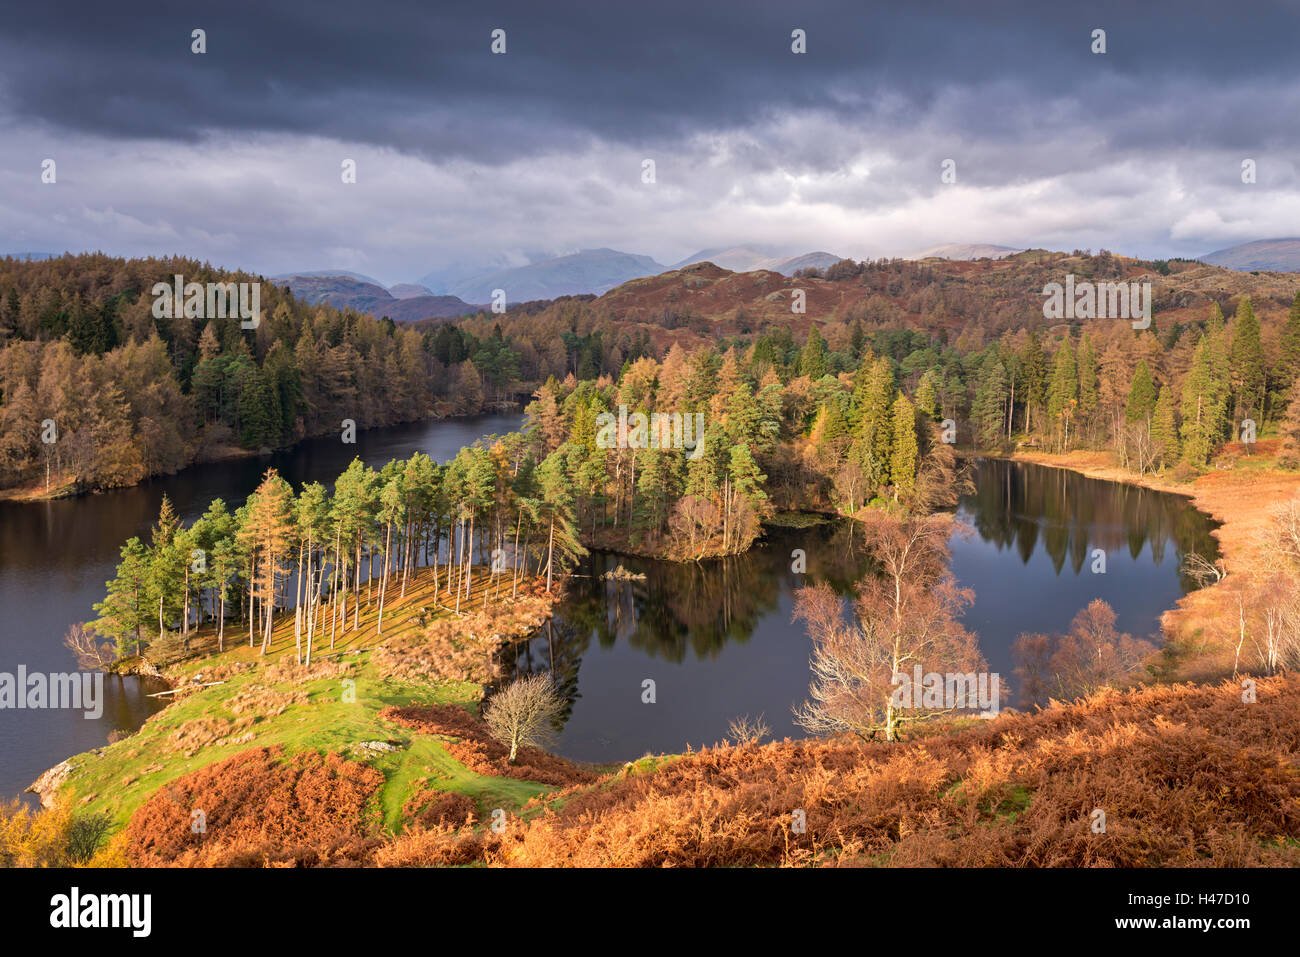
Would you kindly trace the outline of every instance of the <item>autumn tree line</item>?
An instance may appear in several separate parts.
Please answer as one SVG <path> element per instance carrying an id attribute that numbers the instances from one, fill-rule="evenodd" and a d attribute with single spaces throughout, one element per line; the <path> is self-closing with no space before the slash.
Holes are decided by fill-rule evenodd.
<path id="1" fill-rule="evenodd" d="M 1230 321 L 1214 303 L 1203 321 L 1170 325 L 1160 334 L 1153 330 L 1134 331 L 1122 322 L 1095 322 L 1047 343 L 1034 332 L 1006 336 L 964 359 L 964 376 L 926 370 L 918 387 L 936 391 L 946 412 L 962 416 L 967 398 L 971 441 L 980 448 L 1001 448 L 1019 437 L 1059 452 L 1079 448 L 1110 448 L 1122 462 L 1140 472 L 1177 467 L 1192 471 L 1206 467 L 1222 443 L 1234 440 L 1249 443 L 1273 428 L 1282 440 L 1281 461 L 1291 468 L 1300 464 L 1300 388 L 1300 292 L 1271 347 L 1267 349 L 1249 296 L 1241 298 Z"/>
<path id="2" fill-rule="evenodd" d="M 953 450 L 942 441 L 934 409 L 921 409 L 899 386 L 891 362 L 867 348 L 855 374 L 827 373 L 825 345 L 815 330 L 789 361 L 763 338 L 744 349 L 703 347 L 690 351 L 675 343 L 661 361 L 646 356 L 625 363 L 618 377 L 548 379 L 527 409 L 530 428 L 545 454 L 558 456 L 581 519 L 577 528 L 585 544 L 678 559 L 693 559 L 744 552 L 761 532 L 761 523 L 778 510 L 814 510 L 853 515 L 871 503 L 902 512 L 924 512 L 951 501 L 955 488 Z M 692 447 L 674 448 L 665 423 L 675 417 L 701 423 Z"/>
<path id="3" fill-rule="evenodd" d="M 431 335 L 358 313 L 297 301 L 288 289 L 261 282 L 261 319 L 256 329 L 241 329 L 239 318 L 154 317 L 152 285 L 180 273 L 186 282 L 257 281 L 257 277 L 224 271 L 190 259 L 118 259 L 96 253 L 30 262 L 0 258 L 0 487 L 57 479 L 83 489 L 124 486 L 238 449 L 279 448 L 306 437 L 340 431 L 346 418 L 362 428 L 412 421 L 434 414 L 476 412 L 515 393 L 515 358 L 502 337 L 462 338 L 454 362 Z"/>
<path id="4" fill-rule="evenodd" d="M 412 579 L 424 569 L 432 578 L 433 603 L 459 614 L 468 607 L 472 587 L 487 578 L 495 600 L 516 596 L 524 576 L 538 576 L 551 591 L 558 577 L 585 551 L 576 536 L 573 500 L 558 455 L 537 458 L 527 437 L 520 433 L 467 446 L 447 465 L 438 465 L 422 452 L 373 470 L 356 458 L 330 489 L 315 481 L 296 490 L 272 468 L 245 503 L 234 509 L 218 498 L 191 525 L 183 524 L 166 498 L 147 542 L 135 536 L 122 545 L 120 563 L 89 628 L 95 636 L 113 641 L 117 656 L 131 655 L 147 645 L 163 659 L 188 650 L 197 627 L 213 624 L 218 649 L 225 649 L 228 623 L 233 621 L 264 654 L 270 646 L 275 613 L 292 609 L 298 662 L 309 663 L 321 645 L 360 627 L 362 608 L 375 611 L 378 631 L 382 635 L 394 600 L 404 598 Z"/>

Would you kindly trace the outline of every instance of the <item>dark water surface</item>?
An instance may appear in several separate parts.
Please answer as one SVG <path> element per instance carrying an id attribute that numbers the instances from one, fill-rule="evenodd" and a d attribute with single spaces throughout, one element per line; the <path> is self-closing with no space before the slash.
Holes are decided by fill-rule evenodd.
<path id="1" fill-rule="evenodd" d="M 462 447 L 487 434 L 500 434 L 520 428 L 520 413 L 427 422 L 359 432 L 356 444 L 345 445 L 337 438 L 313 439 L 285 452 L 194 467 L 126 489 L 77 498 L 38 503 L 0 502 L 0 671 L 12 674 L 23 664 L 29 673 L 75 672 L 75 660 L 62 643 L 69 625 L 94 617 L 92 605 L 103 598 L 105 583 L 114 575 L 122 543 L 136 534 L 146 541 L 165 493 L 187 523 L 200 516 L 213 498 L 222 497 L 233 510 L 253 491 L 267 468 L 273 466 L 296 487 L 309 480 L 330 484 L 356 455 L 373 467 L 422 450 L 439 462 L 449 461 Z M 15 796 L 45 770 L 72 755 L 104 744 L 112 729 L 134 729 L 163 704 L 144 695 L 162 688 L 136 678 L 108 678 L 105 683 L 104 713 L 98 720 L 87 720 L 79 710 L 0 710 L 0 800 Z"/>
<path id="2" fill-rule="evenodd" d="M 810 641 L 801 624 L 792 623 L 793 591 L 805 582 L 827 581 L 845 596 L 869 563 L 847 525 L 831 524 L 808 529 L 769 528 L 765 541 L 740 557 L 686 566 L 596 552 L 586 560 L 554 620 L 516 656 L 519 672 L 552 670 L 572 703 L 555 749 L 574 759 L 605 762 L 635 759 L 647 752 L 675 752 L 723 740 L 732 717 L 763 714 L 775 737 L 803 736 L 790 711 L 808 696 Z M 1158 634 L 1158 617 L 1194 586 L 1178 572 L 1188 550 L 1215 557 L 1214 522 L 1179 496 L 1087 478 L 1061 469 L 983 459 L 974 464 L 975 493 L 962 498 L 958 515 L 974 532 L 953 537 L 953 574 L 977 595 L 962 621 L 977 634 L 991 670 L 1012 679 L 1011 644 L 1022 631 L 1065 632 L 1075 614 L 1095 598 L 1103 598 L 1118 614 L 1117 628 L 1140 637 Z M 605 581 L 599 576 L 618 565 L 645 575 L 645 580 Z M 792 550 L 806 551 L 808 575 L 791 572 Z M 655 704 L 642 703 L 644 680 L 655 681 Z M 1105 573 L 1093 572 L 1097 549 L 1105 552 Z"/>
<path id="3" fill-rule="evenodd" d="M 519 671 L 553 670 L 572 701 L 556 750 L 580 760 L 614 761 L 712 743 L 724 737 L 730 718 L 761 713 L 777 737 L 799 736 L 790 709 L 808 695 L 810 642 L 802 627 L 791 622 L 793 591 L 806 581 L 828 581 L 845 596 L 869 567 L 859 539 L 845 522 L 804 529 L 769 528 L 764 541 L 744 555 L 700 564 L 676 564 L 597 553 L 586 559 L 554 621 L 518 652 Z M 1158 616 L 1192 586 L 1177 573 L 1182 554 L 1191 549 L 1213 556 L 1212 522 L 1182 498 L 1030 465 L 981 460 L 975 467 L 976 492 L 962 500 L 960 515 L 975 531 L 953 541 L 953 572 L 977 597 L 964 622 L 977 633 L 992 670 L 1011 675 L 1010 645 L 1021 631 L 1064 631 L 1075 613 L 1097 596 L 1118 612 L 1120 628 L 1139 636 L 1156 633 Z M 88 619 L 115 569 L 121 544 L 132 535 L 147 536 L 165 493 L 188 523 L 219 495 L 235 508 L 254 488 L 272 464 L 292 483 L 333 480 L 356 454 L 372 466 L 422 450 L 443 463 L 480 436 L 518 429 L 522 416 L 513 414 L 423 423 L 358 433 L 356 446 L 321 438 L 274 455 L 203 466 L 102 495 L 35 504 L 0 502 L 0 672 L 65 672 L 76 667 L 62 640 L 70 624 Z M 15 795 L 43 771 L 71 755 L 100 746 L 113 728 L 135 728 L 161 705 L 138 678 L 108 678 L 103 717 L 93 721 L 71 710 L 0 710 L 0 798 Z M 606 582 L 598 576 L 620 563 L 646 579 Z M 807 576 L 791 572 L 792 550 L 806 552 Z M 1094 548 L 1106 551 L 1106 574 L 1092 573 Z M 641 703 L 644 680 L 656 681 L 656 704 Z"/>

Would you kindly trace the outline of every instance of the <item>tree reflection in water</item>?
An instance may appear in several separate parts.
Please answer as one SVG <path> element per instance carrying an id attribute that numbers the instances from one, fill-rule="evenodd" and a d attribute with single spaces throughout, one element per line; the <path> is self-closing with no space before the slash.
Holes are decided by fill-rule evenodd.
<path id="1" fill-rule="evenodd" d="M 627 760 L 647 750 L 675 750 L 721 740 L 731 717 L 764 712 L 776 738 L 802 735 L 789 713 L 808 694 L 810 642 L 802 626 L 791 621 L 793 591 L 803 584 L 825 581 L 847 599 L 871 566 L 851 523 L 843 521 L 802 528 L 768 527 L 763 541 L 743 555 L 698 563 L 669 563 L 599 552 L 584 560 L 553 620 L 528 642 L 514 648 L 513 669 L 518 675 L 550 670 L 568 702 L 558 752 L 584 760 Z M 954 545 L 953 570 L 961 583 L 976 590 L 975 604 L 962 620 L 978 636 L 991 669 L 1011 674 L 1011 644 L 1024 631 L 1062 632 L 1090 599 L 1103 598 L 1118 612 L 1121 628 L 1143 638 L 1154 630 L 1159 613 L 1196 585 L 1180 573 L 1183 557 L 1191 550 L 1215 558 L 1214 522 L 1178 496 L 1086 478 L 1064 470 L 993 460 L 973 462 L 974 492 L 962 498 L 958 516 L 976 532 Z M 650 711 L 640 700 L 643 680 L 657 681 L 657 705 Z M 644 579 L 604 579 L 604 574 L 620 565 Z M 1107 553 L 1107 575 L 1092 574 L 1096 548 Z M 792 572 L 793 550 L 806 553 L 807 574 Z"/>

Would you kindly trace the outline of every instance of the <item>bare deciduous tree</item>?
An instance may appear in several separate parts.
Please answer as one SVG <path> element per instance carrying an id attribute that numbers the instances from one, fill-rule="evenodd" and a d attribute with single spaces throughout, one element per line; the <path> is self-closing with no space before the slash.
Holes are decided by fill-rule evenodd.
<path id="1" fill-rule="evenodd" d="M 520 746 L 543 746 L 554 738 L 552 723 L 563 711 L 564 701 L 555 688 L 549 674 L 538 674 L 516 680 L 491 697 L 484 712 L 484 719 L 493 737 L 510 748 L 509 763 L 514 763 Z"/>
<path id="2" fill-rule="evenodd" d="M 887 741 L 897 741 L 901 725 L 933 717 L 937 709 L 901 708 L 895 702 L 896 675 L 910 673 L 916 664 L 930 672 L 971 672 L 985 668 L 976 638 L 957 619 L 973 598 L 972 590 L 960 588 L 946 568 L 951 520 L 942 516 L 903 519 L 874 516 L 863 524 L 867 546 L 882 572 L 859 581 L 852 620 L 846 619 L 842 600 L 827 584 L 805 587 L 797 593 L 795 617 L 806 622 L 813 641 L 811 697 L 795 713 L 797 722 L 813 733 L 850 732 L 868 740 L 883 732 Z"/>
<path id="3" fill-rule="evenodd" d="M 751 743 L 757 744 L 770 734 L 770 729 L 764 720 L 764 715 L 760 714 L 757 718 L 751 718 L 747 715 L 732 719 L 729 724 L 728 738 L 736 745 L 740 746 Z"/>
<path id="4" fill-rule="evenodd" d="M 1021 634 L 1013 645 L 1013 655 L 1017 661 L 1017 682 L 1022 699 L 1027 704 L 1045 704 L 1049 698 L 1068 701 L 1088 696 L 1106 686 L 1118 684 L 1131 679 L 1140 672 L 1146 659 L 1157 651 L 1155 644 L 1117 631 L 1115 627 L 1117 616 L 1111 607 L 1102 599 L 1095 599 L 1073 618 L 1070 632 L 1064 635 Z"/>
<path id="5" fill-rule="evenodd" d="M 77 660 L 79 668 L 88 671 L 103 671 L 116 659 L 113 643 L 109 642 L 98 642 L 95 631 L 86 625 L 78 623 L 71 626 L 64 640 L 65 646 L 72 651 Z"/>
<path id="6" fill-rule="evenodd" d="M 1270 552 L 1276 561 L 1295 570 L 1300 570 L 1300 498 L 1296 498 L 1274 510 L 1270 536 L 1272 548 Z"/>

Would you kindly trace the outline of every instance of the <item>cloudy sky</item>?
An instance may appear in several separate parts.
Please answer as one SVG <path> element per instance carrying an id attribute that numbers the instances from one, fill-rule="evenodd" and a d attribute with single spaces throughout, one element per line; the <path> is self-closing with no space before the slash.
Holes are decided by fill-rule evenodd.
<path id="1" fill-rule="evenodd" d="M 0 30 L 0 252 L 101 249 L 119 255 L 182 253 L 265 273 L 344 267 L 394 283 L 459 264 L 520 263 L 541 255 L 605 246 L 674 262 L 703 247 L 759 243 L 859 257 L 906 254 L 944 241 L 1112 250 L 1142 256 L 1194 255 L 1247 240 L 1300 235 L 1300 11 L 1294 3 L 895 4 L 657 0 L 653 3 L 475 2 L 149 3 L 9 3 Z M 1093 30 L 1105 29 L 1106 54 L 1091 53 Z M 55 159 L 57 182 L 40 182 L 44 159 Z M 195 28 L 206 30 L 206 54 L 191 53 Z M 806 54 L 791 52 L 794 29 L 806 30 Z M 505 30 L 506 54 L 491 53 L 494 29 Z M 341 182 L 345 159 L 356 161 L 357 183 Z M 1241 182 L 1245 159 L 1256 161 L 1256 183 Z M 956 183 L 941 182 L 942 163 L 955 162 Z M 646 159 L 655 161 L 655 183 L 642 182 Z"/>

